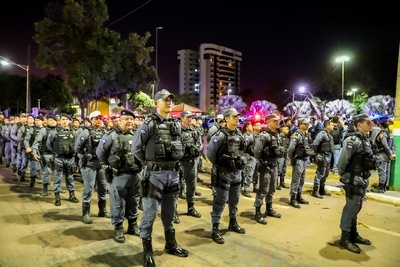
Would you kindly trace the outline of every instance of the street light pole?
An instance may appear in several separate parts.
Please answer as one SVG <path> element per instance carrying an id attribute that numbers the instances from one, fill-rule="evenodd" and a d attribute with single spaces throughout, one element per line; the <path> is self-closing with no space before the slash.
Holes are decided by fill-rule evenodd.
<path id="1" fill-rule="evenodd" d="M 156 27 L 156 71 L 158 76 L 158 30 L 160 30 L 164 28 L 162 27 Z M 156 85 L 156 93 L 158 90 L 158 82 Z M 154 95 L 153 98 L 154 100 Z"/>
<path id="2" fill-rule="evenodd" d="M 30 88 L 29 69 L 29 65 L 24 65 L 18 64 L 8 59 L 1 56 L 0 55 L 0 59 L 2 59 L 1 64 L 3 65 L 7 65 L 9 64 L 14 65 L 26 71 L 26 113 L 30 113 Z"/>
<path id="3" fill-rule="evenodd" d="M 344 62 L 349 60 L 349 57 L 345 56 L 341 56 L 341 57 L 336 58 L 336 62 L 341 63 L 342 67 L 342 74 L 341 91 L 341 97 L 342 109 L 344 105 L 344 103 L 343 105 L 344 97 Z"/>
<path id="4" fill-rule="evenodd" d="M 355 102 L 355 95 L 358 90 L 357 88 L 352 88 L 351 90 L 353 93 L 353 105 Z"/>

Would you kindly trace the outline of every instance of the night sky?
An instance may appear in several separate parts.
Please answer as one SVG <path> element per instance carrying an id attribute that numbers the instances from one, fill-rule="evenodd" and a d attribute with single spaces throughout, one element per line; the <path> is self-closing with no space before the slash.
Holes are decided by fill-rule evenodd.
<path id="1" fill-rule="evenodd" d="M 142 36 L 148 30 L 152 35 L 147 46 L 155 46 L 156 27 L 163 27 L 158 33 L 158 65 L 160 80 L 159 88 L 165 88 L 173 92 L 178 92 L 178 69 L 177 50 L 188 49 L 198 50 L 201 43 L 212 43 L 234 49 L 243 53 L 241 80 L 241 89 L 252 88 L 257 96 L 268 90 L 270 80 L 276 77 L 298 77 L 298 83 L 307 86 L 308 81 L 297 75 L 307 70 L 331 65 L 333 71 L 336 67 L 335 58 L 344 54 L 350 56 L 350 61 L 345 64 L 346 74 L 355 71 L 360 67 L 356 62 L 363 62 L 365 68 L 370 70 L 378 84 L 395 92 L 400 35 L 400 23 L 394 2 L 390 5 L 380 1 L 370 5 L 356 6 L 344 5 L 336 1 L 320 1 L 313 3 L 307 3 L 313 1 L 282 1 L 278 3 L 266 1 L 172 1 L 158 0 L 142 1 L 108 0 L 107 4 L 109 8 L 109 20 L 105 26 L 126 36 L 130 32 L 136 32 Z M 44 8 L 49 1 L 34 0 L 22 3 L 18 1 L 8 1 L 9 12 L 2 11 L 0 19 L 0 55 L 20 64 L 26 65 L 29 45 L 32 60 L 36 53 L 36 44 L 31 40 L 34 33 L 34 21 L 42 20 L 45 16 Z M 31 63 L 32 75 L 42 75 L 52 71 L 39 69 Z M 25 71 L 15 67 L 11 72 L 25 76 Z M 341 77 L 340 68 L 333 73 Z M 155 64 L 155 53 L 153 53 L 151 64 Z"/>

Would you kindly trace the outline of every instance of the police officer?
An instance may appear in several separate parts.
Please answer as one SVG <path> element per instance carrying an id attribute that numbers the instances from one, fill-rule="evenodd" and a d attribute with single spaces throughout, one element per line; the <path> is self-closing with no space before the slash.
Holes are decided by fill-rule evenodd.
<path id="1" fill-rule="evenodd" d="M 330 163 L 332 158 L 332 154 L 334 150 L 334 143 L 333 138 L 330 134 L 333 128 L 333 125 L 330 120 L 325 120 L 323 124 L 325 129 L 319 131 L 316 136 L 312 144 L 312 149 L 315 156 L 315 162 L 317 166 L 313 187 L 312 196 L 322 199 L 324 195 L 330 196 L 331 194 L 325 190 L 325 183 L 327 178 L 329 174 L 330 167 Z"/>
<path id="2" fill-rule="evenodd" d="M 49 135 L 46 141 L 46 145 L 49 150 L 52 151 L 55 157 L 54 160 L 54 180 L 53 185 L 55 197 L 55 206 L 60 206 L 61 204 L 60 192 L 63 179 L 63 175 L 65 175 L 66 182 L 66 186 L 69 192 L 69 201 L 74 203 L 78 203 L 79 201 L 76 197 L 74 192 L 75 190 L 75 184 L 73 174 L 73 167 L 75 159 L 74 154 L 74 147 L 75 139 L 74 134 L 70 126 L 70 117 L 66 114 L 60 114 L 60 123 L 59 127 L 57 127 L 50 131 Z"/>
<path id="3" fill-rule="evenodd" d="M 51 130 L 55 130 L 57 123 L 57 117 L 54 115 L 49 115 L 47 119 L 47 126 L 41 128 L 37 136 L 37 137 L 32 146 L 32 154 L 35 159 L 40 161 L 41 166 L 42 170 L 41 178 L 43 186 L 43 189 L 41 195 L 46 197 L 48 194 L 48 186 L 50 182 L 50 177 L 52 172 L 54 168 L 54 156 L 51 150 L 46 146 L 47 140 Z"/>
<path id="4" fill-rule="evenodd" d="M 310 145 L 308 141 L 309 139 L 307 133 L 309 122 L 307 118 L 298 118 L 298 128 L 291 136 L 290 142 L 288 150 L 288 156 L 291 162 L 292 168 L 292 176 L 290 192 L 291 197 L 290 201 L 290 205 L 296 208 L 301 208 L 299 204 L 310 204 L 302 196 L 302 192 L 304 184 L 308 158 L 312 153 Z"/>
<path id="5" fill-rule="evenodd" d="M 374 157 L 370 143 L 367 137 L 368 132 L 371 130 L 371 121 L 367 114 L 361 114 L 353 117 L 355 132 L 349 133 L 343 143 L 343 147 L 341 150 L 337 167 L 339 172 L 340 180 L 344 185 L 346 197 L 346 203 L 343 209 L 340 222 L 340 226 L 342 233 L 339 245 L 354 253 L 360 253 L 361 249 L 356 244 L 361 244 L 370 245 L 371 243 L 368 239 L 362 238 L 357 231 L 357 215 L 361 210 L 362 206 L 369 182 L 369 178 L 371 174 L 370 170 L 374 169 Z"/>
<path id="6" fill-rule="evenodd" d="M 184 181 L 186 190 L 185 194 L 186 198 L 187 206 L 187 215 L 199 218 L 202 216 L 194 207 L 195 195 L 197 180 L 198 169 L 198 164 L 197 160 L 200 155 L 202 148 L 201 138 L 198 130 L 195 129 L 191 124 L 192 117 L 193 115 L 191 111 L 184 110 L 181 114 L 182 134 L 182 138 L 184 149 L 184 157 L 180 160 L 182 168 L 182 180 Z"/>
<path id="7" fill-rule="evenodd" d="M 377 188 L 372 188 L 370 192 L 380 193 L 384 193 L 386 190 L 390 175 L 390 165 L 391 161 L 396 159 L 396 148 L 392 133 L 389 132 L 389 126 L 388 119 L 381 119 L 378 124 L 380 131 L 375 138 L 375 148 L 374 153 L 376 156 L 376 165 L 378 173 L 379 179 L 379 184 Z"/>
<path id="8" fill-rule="evenodd" d="M 255 220 L 261 224 L 267 224 L 267 222 L 261 213 L 261 207 L 265 198 L 266 204 L 266 209 L 265 216 L 270 216 L 276 218 L 281 218 L 281 215 L 272 209 L 273 196 L 275 192 L 276 182 L 278 175 L 278 158 L 284 154 L 284 148 L 278 131 L 277 131 L 279 124 L 279 119 L 277 115 L 271 114 L 266 117 L 267 129 L 261 133 L 259 139 L 256 141 L 254 149 L 254 156 L 260 163 L 259 172 L 260 170 L 260 186 L 254 203 L 255 211 Z"/>
<path id="9" fill-rule="evenodd" d="M 26 161 L 24 149 L 23 144 L 23 140 L 25 136 L 25 126 L 27 122 L 27 114 L 25 113 L 21 113 L 13 127 L 10 135 L 14 142 L 13 144 L 15 149 L 15 163 L 16 169 L 18 172 L 19 177 L 19 181 L 25 181 L 25 174 L 27 161 Z"/>
<path id="10" fill-rule="evenodd" d="M 92 220 L 90 217 L 90 207 L 95 184 L 97 185 L 98 205 L 99 210 L 98 215 L 100 217 L 109 217 L 110 215 L 106 208 L 107 183 L 105 179 L 104 172 L 100 172 L 101 166 L 96 154 L 96 149 L 102 137 L 105 133 L 105 131 L 102 127 L 101 121 L 102 115 L 100 111 L 93 111 L 89 116 L 92 126 L 88 128 L 85 127 L 78 136 L 75 143 L 74 149 L 78 156 L 79 160 L 80 170 L 82 177 L 84 188 L 82 194 L 82 222 L 86 224 L 91 224 Z"/>
<path id="11" fill-rule="evenodd" d="M 257 165 L 258 162 L 256 158 L 254 158 L 254 150 L 255 140 L 253 132 L 253 128 L 251 123 L 250 121 L 246 121 L 242 127 L 242 131 L 243 137 L 246 143 L 245 154 L 247 163 L 243 169 L 242 172 L 242 182 L 243 190 L 242 194 L 247 197 L 251 198 L 252 197 L 250 193 L 250 185 L 254 176 L 255 169 Z"/>
<path id="12" fill-rule="evenodd" d="M 284 150 L 284 154 L 280 157 L 278 159 L 278 174 L 277 185 L 276 189 L 281 191 L 281 188 L 291 188 L 285 184 L 285 178 L 287 169 L 288 161 L 287 151 L 289 146 L 290 141 L 289 134 L 289 126 L 285 124 L 281 124 L 283 125 L 280 125 L 279 130 L 280 137 L 282 141 L 282 145 Z"/>
<path id="13" fill-rule="evenodd" d="M 173 219 L 175 212 L 179 188 L 179 161 L 184 155 L 181 133 L 181 125 L 179 121 L 170 117 L 170 113 L 172 109 L 175 95 L 164 89 L 155 94 L 156 113 L 148 115 L 143 123 L 136 132 L 132 146 L 132 153 L 145 165 L 145 170 L 142 185 L 142 192 L 143 212 L 140 227 L 140 236 L 143 242 L 144 254 L 144 266 L 155 266 L 153 257 L 152 240 L 152 233 L 153 225 L 158 213 L 159 206 L 161 205 L 161 218 L 165 233 L 166 244 L 164 250 L 167 253 L 182 257 L 188 257 L 189 252 L 178 245 L 175 238 L 175 230 L 173 224 Z"/>
<path id="14" fill-rule="evenodd" d="M 139 236 L 139 229 L 137 224 L 137 220 L 139 213 L 138 209 L 140 196 L 139 195 L 139 189 L 141 164 L 134 156 L 131 151 L 131 147 L 134 134 L 132 132 L 135 115 L 131 110 L 123 109 L 120 114 L 120 123 L 118 127 L 106 133 L 97 147 L 96 152 L 99 161 L 102 167 L 102 171 L 106 174 L 106 178 L 109 183 L 111 222 L 114 227 L 114 241 L 121 243 L 125 243 L 125 238 L 123 224 L 126 217 L 128 220 L 128 227 L 127 234 Z"/>
<path id="15" fill-rule="evenodd" d="M 40 131 L 43 126 L 43 117 L 41 116 L 34 118 L 33 115 L 28 115 L 27 122 L 27 127 L 26 134 L 24 140 L 24 145 L 30 168 L 30 180 L 29 187 L 34 187 L 36 179 L 40 171 L 39 159 L 38 155 L 33 154 L 33 150 L 32 147 Z M 34 124 L 31 122 L 34 121 Z"/>
<path id="16" fill-rule="evenodd" d="M 20 166 L 20 162 L 18 159 L 18 144 L 17 135 L 18 129 L 21 125 L 21 120 L 19 116 L 14 116 L 14 120 L 13 118 L 14 123 L 11 123 L 11 127 L 9 135 L 11 140 L 11 158 L 12 170 L 14 173 L 18 171 L 18 175 L 20 175 L 20 171 L 19 170 Z"/>
<path id="17" fill-rule="evenodd" d="M 212 229 L 212 237 L 213 241 L 219 244 L 224 244 L 224 239 L 219 230 L 221 215 L 224 210 L 225 204 L 228 203 L 230 220 L 228 230 L 241 234 L 245 234 L 245 229 L 239 226 L 236 220 L 241 187 L 241 171 L 246 164 L 245 159 L 242 155 L 242 151 L 245 147 L 245 143 L 241 132 L 237 127 L 239 120 L 239 112 L 234 108 L 230 108 L 225 111 L 223 115 L 226 122 L 226 126 L 217 131 L 211 139 L 207 148 L 207 157 L 215 165 L 217 173 L 215 184 L 216 195 L 214 199 L 211 213 Z"/>
<path id="18" fill-rule="evenodd" d="M 10 132 L 13 124 L 14 124 L 14 116 L 10 116 L 9 118 L 5 118 L 5 124 L 2 128 L 1 130 L 1 134 L 5 139 L 5 152 L 6 168 L 9 168 L 11 164 L 11 142 L 12 140 L 10 136 Z"/>

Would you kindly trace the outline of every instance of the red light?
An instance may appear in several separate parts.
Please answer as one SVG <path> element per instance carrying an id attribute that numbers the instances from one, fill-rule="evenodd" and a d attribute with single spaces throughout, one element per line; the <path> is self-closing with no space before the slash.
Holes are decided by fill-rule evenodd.
<path id="1" fill-rule="evenodd" d="M 260 115 L 258 114 L 256 114 L 255 117 L 256 120 L 259 120 L 260 119 Z"/>

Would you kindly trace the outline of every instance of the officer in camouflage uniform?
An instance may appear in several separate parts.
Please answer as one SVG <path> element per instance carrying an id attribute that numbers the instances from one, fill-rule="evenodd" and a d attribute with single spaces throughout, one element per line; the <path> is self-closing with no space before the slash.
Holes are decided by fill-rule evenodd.
<path id="1" fill-rule="evenodd" d="M 132 146 L 132 153 L 141 161 L 144 166 L 144 176 L 142 184 L 142 193 L 143 213 L 140 226 L 140 236 L 142 240 L 144 251 L 144 266 L 155 266 L 152 244 L 152 235 L 153 225 L 158 213 L 159 208 L 161 205 L 161 218 L 165 234 L 165 238 L 166 242 L 164 252 L 181 257 L 188 257 L 189 252 L 178 245 L 176 241 L 173 220 L 178 199 L 179 183 L 179 161 L 184 155 L 184 151 L 181 134 L 182 134 L 181 125 L 179 121 L 170 117 L 170 113 L 172 109 L 175 96 L 163 88 L 155 96 L 156 113 L 148 115 L 143 123 L 136 132 Z"/>
<path id="2" fill-rule="evenodd" d="M 292 178 L 290 192 L 291 197 L 290 201 L 290 205 L 296 208 L 301 208 L 299 204 L 310 204 L 302 196 L 302 192 L 304 184 L 308 158 L 312 155 L 312 151 L 309 143 L 307 133 L 309 122 L 307 118 L 298 118 L 298 128 L 291 136 L 290 142 L 288 150 L 288 156 L 291 162 L 292 168 Z"/>
<path id="3" fill-rule="evenodd" d="M 266 204 L 266 209 L 265 216 L 268 216 L 276 218 L 281 218 L 281 214 L 278 213 L 272 208 L 273 196 L 275 192 L 276 181 L 278 176 L 278 158 L 284 154 L 284 148 L 279 134 L 277 130 L 279 125 L 279 119 L 277 115 L 273 114 L 266 117 L 267 128 L 266 131 L 262 132 L 258 140 L 256 141 L 254 149 L 254 156 L 260 163 L 259 172 L 260 170 L 260 186 L 254 203 L 255 211 L 255 220 L 259 223 L 265 225 L 267 222 L 261 213 L 261 207 L 265 198 Z"/>
<path id="4" fill-rule="evenodd" d="M 110 184 L 110 200 L 111 222 L 114 227 L 114 239 L 116 242 L 123 243 L 125 242 L 123 223 L 126 217 L 128 220 L 128 227 L 127 234 L 139 236 L 139 231 L 137 223 L 137 219 L 139 214 L 139 202 L 140 198 L 139 191 L 141 164 L 134 156 L 131 151 L 131 147 L 134 135 L 132 130 L 134 125 L 134 121 L 135 115 L 131 110 L 125 109 L 120 112 L 120 123 L 118 127 L 106 133 L 97 147 L 96 153 L 102 167 L 102 171 L 106 174 L 106 178 Z"/>
<path id="5" fill-rule="evenodd" d="M 391 161 L 396 159 L 396 148 L 395 143 L 393 139 L 393 135 L 389 132 L 389 128 L 388 119 L 383 119 L 379 121 L 378 126 L 380 127 L 380 131 L 375 138 L 374 142 L 375 144 L 374 154 L 376 155 L 376 165 L 378 173 L 379 179 L 379 184 L 377 188 L 372 188 L 370 192 L 380 193 L 384 193 L 387 189 L 387 185 L 389 181 L 390 173 L 390 167 Z"/>
<path id="6" fill-rule="evenodd" d="M 105 132 L 104 128 L 102 128 L 101 120 L 102 116 L 100 111 L 93 111 L 89 116 L 92 126 L 88 128 L 85 127 L 78 136 L 75 143 L 74 149 L 77 154 L 79 159 L 80 171 L 81 172 L 84 186 L 82 194 L 82 222 L 86 224 L 90 224 L 93 222 L 90 216 L 90 208 L 92 197 L 92 195 L 95 185 L 97 185 L 98 205 L 99 210 L 98 215 L 100 217 L 109 217 L 110 215 L 106 208 L 107 181 L 106 183 L 104 172 L 100 172 L 101 166 L 96 154 L 96 149 Z"/>
<path id="7" fill-rule="evenodd" d="M 313 142 L 312 146 L 313 154 L 315 154 L 315 162 L 317 165 L 317 167 L 313 187 L 312 196 L 322 199 L 324 195 L 330 196 L 331 194 L 325 190 L 325 183 L 327 178 L 329 174 L 330 167 L 330 163 L 332 158 L 332 154 L 334 150 L 334 144 L 333 137 L 328 133 L 333 130 L 333 125 L 330 120 L 325 120 L 323 124 L 324 125 L 324 129 L 318 132 Z"/>
<path id="8" fill-rule="evenodd" d="M 48 149 L 46 144 L 47 142 L 47 138 L 50 133 L 50 131 L 55 130 L 57 123 L 57 117 L 54 115 L 50 115 L 47 119 L 47 126 L 42 127 L 38 133 L 36 138 L 31 147 L 32 149 L 32 156 L 40 162 L 42 170 L 41 178 L 43 186 L 43 189 L 41 195 L 46 197 L 48 194 L 48 186 L 50 182 L 50 177 L 52 172 L 54 168 L 54 156 L 52 152 Z"/>
<path id="9" fill-rule="evenodd" d="M 74 134 L 70 126 L 70 117 L 66 114 L 61 114 L 60 119 L 60 125 L 57 127 L 50 131 L 49 135 L 46 141 L 46 147 L 55 155 L 54 162 L 54 180 L 53 185 L 55 197 L 55 206 L 61 206 L 61 200 L 60 195 L 63 178 L 63 175 L 65 175 L 66 182 L 66 186 L 69 192 L 69 201 L 74 203 L 78 203 L 79 201 L 76 197 L 74 192 L 75 190 L 75 184 L 73 174 L 73 166 L 75 161 L 74 152 L 74 147 L 75 139 Z"/>
<path id="10" fill-rule="evenodd" d="M 339 245 L 354 253 L 360 253 L 361 250 L 357 244 L 371 245 L 370 241 L 361 237 L 357 230 L 357 214 L 361 211 L 364 199 L 369 183 L 369 178 L 371 174 L 370 170 L 374 168 L 375 161 L 371 145 L 366 134 L 371 130 L 371 119 L 365 114 L 361 114 L 353 117 L 354 124 L 357 129 L 353 132 L 349 133 L 343 143 L 337 166 L 339 172 L 340 180 L 344 185 L 346 197 L 346 203 L 343 209 L 341 217 L 340 226 L 342 233 Z"/>
<path id="11" fill-rule="evenodd" d="M 209 143 L 207 149 L 207 157 L 216 168 L 215 186 L 216 194 L 214 199 L 211 213 L 212 229 L 212 237 L 213 241 L 219 244 L 224 244 L 224 239 L 219 230 L 219 226 L 222 214 L 226 203 L 228 203 L 230 220 L 228 230 L 241 234 L 245 234 L 245 229 L 239 226 L 236 219 L 241 190 L 241 179 L 242 181 L 241 171 L 246 164 L 245 159 L 242 154 L 246 145 L 241 132 L 237 127 L 239 120 L 239 114 L 235 108 L 230 108 L 225 111 L 223 115 L 226 122 L 226 127 L 221 128 L 214 134 Z"/>

